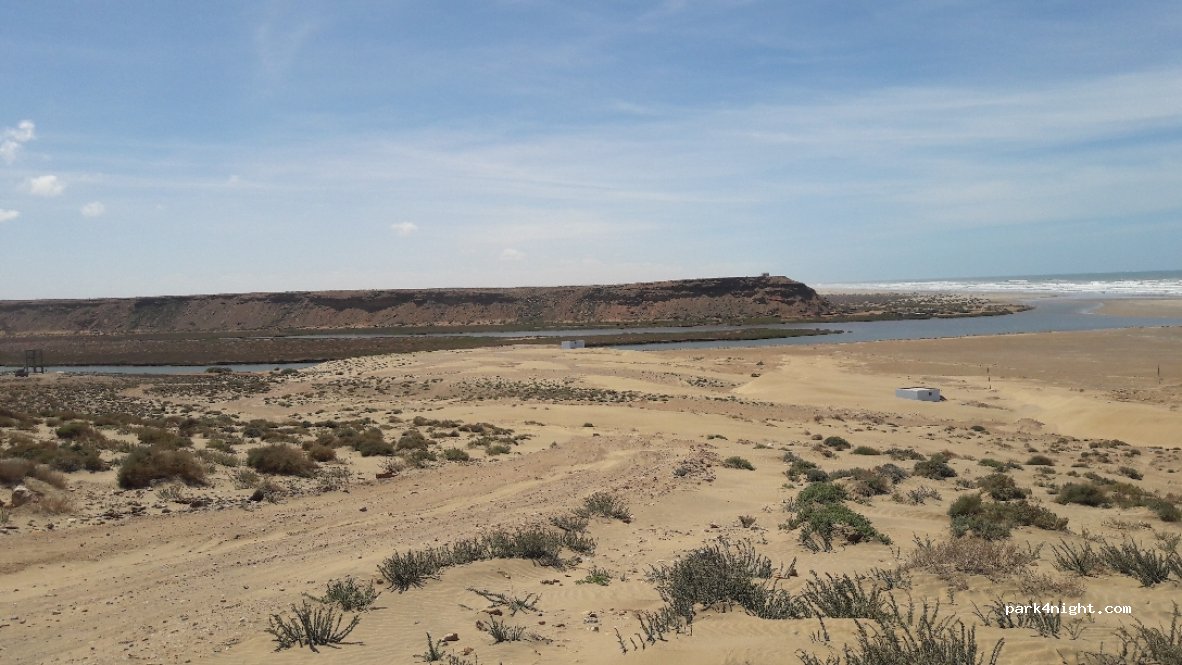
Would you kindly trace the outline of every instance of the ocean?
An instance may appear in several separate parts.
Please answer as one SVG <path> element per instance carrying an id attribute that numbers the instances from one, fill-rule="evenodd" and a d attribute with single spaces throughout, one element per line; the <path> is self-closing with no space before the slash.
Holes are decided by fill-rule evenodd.
<path id="1" fill-rule="evenodd" d="M 1133 272 L 1033 275 L 916 280 L 906 280 L 816 284 L 811 285 L 822 293 L 828 290 L 867 292 L 1011 292 L 1016 293 L 1122 297 L 1182 296 L 1182 270 Z"/>

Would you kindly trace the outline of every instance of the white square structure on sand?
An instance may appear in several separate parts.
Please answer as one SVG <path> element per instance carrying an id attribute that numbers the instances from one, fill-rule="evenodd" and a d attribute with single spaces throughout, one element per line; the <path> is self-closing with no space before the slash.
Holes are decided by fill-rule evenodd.
<path id="1" fill-rule="evenodd" d="M 907 387 L 903 388 L 897 388 L 895 392 L 896 397 L 913 400 L 939 402 L 941 399 L 940 390 L 936 388 L 924 387 Z"/>

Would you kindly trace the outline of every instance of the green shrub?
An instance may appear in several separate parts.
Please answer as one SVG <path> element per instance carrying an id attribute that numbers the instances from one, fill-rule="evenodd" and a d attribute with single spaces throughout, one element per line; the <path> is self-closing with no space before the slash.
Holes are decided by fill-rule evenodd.
<path id="1" fill-rule="evenodd" d="M 194 453 L 202 459 L 208 462 L 228 467 L 237 467 L 240 462 L 237 456 L 231 453 L 224 453 L 216 450 L 208 449 L 198 449 Z"/>
<path id="2" fill-rule="evenodd" d="M 364 438 L 366 439 L 359 439 L 352 444 L 352 447 L 364 457 L 375 456 L 391 456 L 395 454 L 395 450 L 394 445 L 386 441 L 378 439 Z"/>
<path id="3" fill-rule="evenodd" d="M 679 617 L 685 623 L 691 622 L 699 607 L 716 607 L 724 609 L 735 606 L 741 607 L 750 614 L 769 619 L 801 618 L 809 615 L 808 605 L 769 582 L 759 582 L 755 580 L 770 580 L 777 572 L 768 558 L 757 553 L 749 541 L 733 543 L 724 539 L 719 540 L 689 552 L 669 564 L 663 563 L 651 569 L 649 577 L 655 584 L 670 613 Z"/>
<path id="4" fill-rule="evenodd" d="M 1017 487 L 1012 477 L 1002 473 L 996 473 L 983 477 L 977 481 L 977 486 L 989 493 L 994 500 L 1001 501 L 1006 501 L 1026 498 L 1031 493 L 1027 490 Z"/>
<path id="5" fill-rule="evenodd" d="M 1076 504 L 1094 507 L 1107 507 L 1111 505 L 1111 501 L 1105 488 L 1093 483 L 1069 483 L 1060 488 L 1055 500 L 1061 504 Z"/>
<path id="6" fill-rule="evenodd" d="M 192 440 L 161 428 L 155 427 L 142 427 L 137 434 L 138 440 L 145 445 L 150 446 L 179 448 L 192 446 Z"/>
<path id="7" fill-rule="evenodd" d="M 884 452 L 895 461 L 917 460 L 921 460 L 925 457 L 920 453 L 910 448 L 890 448 Z"/>
<path id="8" fill-rule="evenodd" d="M 867 518 L 840 503 L 810 503 L 798 507 L 794 516 L 786 525 L 790 531 L 801 527 L 800 542 L 812 550 L 831 551 L 834 536 L 841 536 L 849 545 L 865 541 L 876 540 L 884 544 L 891 544 L 890 538 L 875 529 Z"/>
<path id="9" fill-rule="evenodd" d="M 888 494 L 893 486 L 893 482 L 885 476 L 874 471 L 860 468 L 838 470 L 833 472 L 829 475 L 830 479 L 850 478 L 852 482 L 848 485 L 850 492 L 860 497 L 866 498 L 879 495 Z"/>
<path id="10" fill-rule="evenodd" d="M 1118 546 L 1105 543 L 1101 546 L 1099 554 L 1105 566 L 1118 573 L 1138 579 L 1146 587 L 1151 587 L 1168 579 L 1172 568 L 1179 564 L 1178 553 L 1166 554 L 1140 545 L 1130 540 Z"/>
<path id="11" fill-rule="evenodd" d="M 749 460 L 739 456 L 732 456 L 727 458 L 722 462 L 722 466 L 727 468 L 747 470 L 754 470 L 755 468 Z"/>
<path id="12" fill-rule="evenodd" d="M 1080 576 L 1094 576 L 1104 569 L 1103 559 L 1098 552 L 1093 549 L 1091 543 L 1085 542 L 1079 545 L 1072 545 L 1061 539 L 1059 547 L 1052 545 L 1052 552 L 1055 560 L 1054 565 L 1059 571 L 1075 573 Z"/>
<path id="13" fill-rule="evenodd" d="M 403 458 L 407 463 L 416 468 L 424 468 L 428 466 L 430 462 L 437 461 L 437 455 L 432 451 L 424 449 L 411 449 L 403 452 Z"/>
<path id="14" fill-rule="evenodd" d="M 222 439 L 215 439 L 207 442 L 206 448 L 225 453 L 233 453 L 234 451 L 230 442 Z"/>
<path id="15" fill-rule="evenodd" d="M 454 447 L 452 448 L 443 449 L 443 455 L 445 460 L 450 461 L 465 462 L 471 460 L 470 455 L 465 451 Z"/>
<path id="16" fill-rule="evenodd" d="M 980 513 L 983 509 L 983 500 L 980 494 L 975 493 L 963 495 L 957 498 L 950 507 L 948 511 L 949 516 L 953 518 Z"/>
<path id="17" fill-rule="evenodd" d="M 1121 643 L 1121 653 L 1125 663 L 1182 663 L 1182 612 L 1175 601 L 1173 607 L 1170 624 L 1159 628 L 1147 626 L 1138 619 L 1133 627 L 1123 626 L 1116 634 Z"/>
<path id="18" fill-rule="evenodd" d="M 357 615 L 343 628 L 341 626 L 344 616 L 331 606 L 323 605 L 311 605 L 305 600 L 301 606 L 291 606 L 292 616 L 277 614 L 271 615 L 267 630 L 278 644 L 277 651 L 295 646 L 306 646 L 314 652 L 318 652 L 317 646 L 341 644 L 361 620 Z"/>
<path id="19" fill-rule="evenodd" d="M 845 439 L 839 436 L 831 436 L 826 438 L 822 441 L 822 445 L 835 450 L 847 450 L 851 448 L 851 444 Z"/>
<path id="20" fill-rule="evenodd" d="M 876 455 L 881 455 L 882 453 L 878 449 L 868 446 L 858 446 L 851 451 L 852 454 L 859 455 L 867 455 L 871 456 Z"/>
<path id="21" fill-rule="evenodd" d="M 1163 499 L 1153 498 L 1146 501 L 1145 505 L 1159 517 L 1163 522 L 1178 522 L 1182 517 L 1182 513 L 1175 504 Z"/>
<path id="22" fill-rule="evenodd" d="M 506 642 L 520 641 L 524 639 L 525 628 L 520 626 L 510 626 L 494 617 L 486 625 L 486 630 L 493 639 L 495 644 Z"/>
<path id="23" fill-rule="evenodd" d="M 29 475 L 36 465 L 33 461 L 26 459 L 0 459 L 0 484 L 8 486 L 14 486 L 21 483 L 24 478 Z"/>
<path id="24" fill-rule="evenodd" d="M 823 482 L 829 480 L 829 475 L 824 471 L 818 468 L 807 469 L 805 473 L 805 480 L 810 483 Z"/>
<path id="25" fill-rule="evenodd" d="M 986 516 L 1018 526 L 1032 526 L 1040 529 L 1059 531 L 1066 529 L 1068 520 L 1039 505 L 1032 504 L 1023 500 L 999 504 L 990 504 Z"/>
<path id="26" fill-rule="evenodd" d="M 989 541 L 1005 539 L 1011 536 L 1011 525 L 1004 522 L 997 522 L 987 519 L 980 515 L 971 515 L 954 518 L 951 525 L 951 530 L 954 536 L 961 537 L 970 534 Z"/>
<path id="27" fill-rule="evenodd" d="M 1032 455 L 1025 464 L 1033 466 L 1054 466 L 1054 460 L 1046 455 Z"/>
<path id="28" fill-rule="evenodd" d="M 395 447 L 397 451 L 418 449 L 423 450 L 428 448 L 431 441 L 418 430 L 413 428 L 404 432 L 399 439 Z"/>
<path id="29" fill-rule="evenodd" d="M 791 466 L 785 471 L 785 475 L 790 479 L 794 481 L 804 474 L 807 477 L 811 472 L 812 478 L 809 478 L 809 482 L 817 482 L 816 477 L 823 481 L 828 478 L 824 471 L 820 470 L 815 463 L 802 459 L 790 452 L 786 452 L 783 457 L 784 461 Z"/>
<path id="30" fill-rule="evenodd" d="M 609 492 L 597 491 L 585 499 L 583 507 L 576 514 L 583 517 L 594 516 L 600 516 L 630 522 L 632 518 L 628 504 L 620 497 Z"/>
<path id="31" fill-rule="evenodd" d="M 584 532 L 590 524 L 588 518 L 577 513 L 572 514 L 555 516 L 550 519 L 551 524 L 565 532 L 580 533 Z"/>
<path id="32" fill-rule="evenodd" d="M 613 578 L 609 571 L 605 569 L 596 566 L 592 566 L 585 578 L 576 581 L 576 584 L 592 584 L 600 586 L 608 586 Z"/>
<path id="33" fill-rule="evenodd" d="M 1143 474 L 1134 468 L 1127 466 L 1122 466 L 1118 468 L 1118 473 L 1133 480 L 1143 480 Z"/>
<path id="34" fill-rule="evenodd" d="M 126 489 L 135 489 L 149 487 L 155 480 L 178 480 L 189 485 L 202 485 L 205 481 L 205 472 L 202 465 L 191 452 L 167 447 L 153 446 L 139 446 L 131 451 L 124 459 L 120 467 L 117 479 L 119 486 Z"/>
<path id="35" fill-rule="evenodd" d="M 0 406 L 0 428 L 15 428 L 27 430 L 33 430 L 40 421 L 31 415 Z"/>
<path id="36" fill-rule="evenodd" d="M 106 441 L 105 437 L 93 428 L 89 423 L 82 421 L 70 421 L 56 428 L 55 434 L 59 439 L 75 441 L 85 441 L 98 444 L 105 443 Z"/>
<path id="37" fill-rule="evenodd" d="M 1109 494 L 1111 500 L 1121 508 L 1128 508 L 1142 506 L 1157 496 L 1134 484 L 1125 482 L 1109 481 L 1103 485 Z"/>
<path id="38" fill-rule="evenodd" d="M 590 538 L 571 532 L 556 531 L 534 526 L 519 528 L 515 531 L 496 531 L 476 537 L 464 539 L 448 545 L 403 553 L 396 553 L 385 559 L 379 566 L 379 571 L 389 584 L 401 592 L 415 586 L 422 586 L 427 579 L 436 578 L 443 569 L 489 559 L 504 558 L 529 559 L 541 565 L 561 568 L 565 565 L 559 556 L 563 547 L 585 554 L 593 553 L 595 544 Z"/>
<path id="39" fill-rule="evenodd" d="M 507 454 L 512 451 L 508 444 L 498 443 L 487 446 L 486 453 L 491 456 Z"/>
<path id="40" fill-rule="evenodd" d="M 316 462 L 328 462 L 336 459 L 336 451 L 334 448 L 313 443 L 306 448 L 306 453 L 308 458 Z"/>
<path id="41" fill-rule="evenodd" d="M 844 658 L 833 656 L 822 659 L 816 655 L 800 651 L 798 655 L 802 665 L 961 665 L 998 665 L 1004 642 L 999 639 L 991 649 L 977 643 L 975 628 L 951 617 L 938 618 L 939 606 L 931 610 L 925 605 L 919 613 L 911 605 L 905 612 L 894 606 L 891 617 L 880 621 L 872 628 L 861 623 L 857 623 L 856 643 L 844 647 Z"/>
<path id="42" fill-rule="evenodd" d="M 497 607 L 504 607 L 509 610 L 512 617 L 520 612 L 541 612 L 536 607 L 541 595 L 530 593 L 520 596 L 505 594 L 469 587 L 468 590 L 481 596 Z"/>
<path id="43" fill-rule="evenodd" d="M 343 611 L 356 611 L 369 609 L 380 594 L 371 581 L 363 585 L 350 576 L 343 579 L 330 581 L 327 585 L 325 595 L 319 598 L 308 596 L 312 599 L 324 604 L 340 606 Z"/>
<path id="44" fill-rule="evenodd" d="M 60 489 L 66 487 L 66 480 L 64 476 L 44 465 L 38 464 L 31 460 L 20 458 L 13 459 L 0 459 L 0 485 L 11 487 L 21 484 L 26 477 L 31 477 L 40 480 Z"/>
<path id="45" fill-rule="evenodd" d="M 873 470 L 875 473 L 884 477 L 896 484 L 912 476 L 908 471 L 892 463 L 887 463 L 876 467 Z"/>
<path id="46" fill-rule="evenodd" d="M 921 486 L 908 491 L 905 494 L 897 491 L 892 496 L 892 500 L 898 503 L 904 503 L 910 505 L 922 505 L 929 499 L 940 500 L 942 495 L 936 490 L 926 486 Z"/>
<path id="47" fill-rule="evenodd" d="M 61 444 L 51 441 L 38 441 L 29 439 L 20 441 L 10 446 L 4 453 L 8 456 L 25 459 L 46 465 L 55 470 L 69 473 L 81 470 L 100 471 L 107 469 L 108 465 L 101 459 L 99 451 L 92 443 L 77 441 Z"/>
<path id="48" fill-rule="evenodd" d="M 916 462 L 913 469 L 914 475 L 920 476 L 926 478 L 938 480 L 955 477 L 957 476 L 956 472 L 947 464 L 947 459 L 944 455 L 934 454 L 929 459 Z"/>
<path id="49" fill-rule="evenodd" d="M 795 506 L 803 506 L 809 504 L 826 504 L 839 503 L 849 498 L 843 488 L 830 482 L 818 482 L 810 485 L 802 490 L 797 496 L 795 502 Z"/>
<path id="50" fill-rule="evenodd" d="M 247 464 L 251 467 L 262 473 L 311 477 L 318 467 L 316 463 L 311 460 L 299 449 L 289 445 L 280 443 L 264 445 L 251 449 L 247 454 Z"/>
<path id="51" fill-rule="evenodd" d="M 888 596 L 886 588 L 867 576 L 856 574 L 852 576 L 845 574 L 838 576 L 827 573 L 823 579 L 814 570 L 801 592 L 801 596 L 816 616 L 828 619 L 883 619 L 887 617 Z"/>
<path id="52" fill-rule="evenodd" d="M 996 540 L 1009 537 L 1012 529 L 1021 526 L 1033 526 L 1046 530 L 1062 530 L 1066 528 L 1067 520 L 1042 507 L 1027 503 L 1023 500 L 1002 503 L 996 502 L 985 503 L 980 494 L 962 495 L 953 503 L 948 512 L 951 519 L 951 528 L 954 536 L 960 537 L 970 533 L 986 540 Z"/>
<path id="53" fill-rule="evenodd" d="M 395 452 L 393 444 L 386 441 L 382 430 L 372 426 L 361 433 L 350 427 L 342 427 L 335 430 L 335 434 L 321 434 L 316 443 L 333 447 L 350 446 L 364 457 L 373 456 L 391 456 Z"/>

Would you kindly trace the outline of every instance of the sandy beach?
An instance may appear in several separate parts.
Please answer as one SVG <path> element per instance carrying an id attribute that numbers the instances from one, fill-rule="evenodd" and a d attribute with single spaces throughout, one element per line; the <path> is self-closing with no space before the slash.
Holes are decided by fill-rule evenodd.
<path id="1" fill-rule="evenodd" d="M 527 347 L 442 351 L 335 361 L 238 392 L 171 393 L 121 386 L 119 399 L 142 400 L 177 415 L 229 414 L 241 424 L 262 420 L 290 425 L 294 445 L 318 437 L 316 422 L 368 418 L 391 441 L 416 428 L 434 450 L 463 449 L 470 461 L 428 461 L 379 480 L 387 459 L 337 447 L 337 483 L 277 476 L 277 501 L 249 501 L 253 490 L 232 480 L 241 468 L 210 464 L 207 486 L 120 490 L 113 471 L 70 473 L 63 491 L 72 510 L 50 515 L 30 505 L 10 509 L 0 551 L 0 656 L 4 663 L 413 663 L 428 651 L 428 640 L 456 634 L 440 648 L 459 663 L 797 663 L 810 653 L 823 660 L 857 641 L 855 618 L 761 618 L 735 604 L 698 608 L 689 631 L 646 642 L 637 615 L 664 607 L 653 571 L 721 538 L 750 545 L 782 570 L 774 586 L 797 598 L 823 576 L 895 571 L 881 592 L 904 604 L 939 603 L 941 615 L 975 626 L 975 640 L 987 655 L 1001 639 L 1000 663 L 1090 662 L 1084 654 L 1119 651 L 1121 626 L 1168 626 L 1181 583 L 1176 575 L 1150 586 L 1108 567 L 1085 577 L 1057 567 L 1051 546 L 1133 542 L 1166 552 L 1182 528 L 1159 518 L 1150 504 L 1100 507 L 1055 501 L 1064 486 L 1091 474 L 1175 503 L 1182 450 L 1182 329 L 1159 328 L 785 348 L 653 351 Z M 1035 548 L 1033 559 L 987 574 L 922 564 L 920 540 L 970 542 L 950 537 L 949 508 L 994 471 L 983 460 L 1016 463 L 1006 473 L 1034 504 L 1068 520 L 1059 530 L 1017 525 L 1005 543 Z M 630 521 L 591 515 L 584 533 L 595 541 L 593 552 L 564 551 L 561 568 L 518 558 L 496 558 L 452 566 L 400 593 L 378 569 L 392 553 L 436 547 L 492 530 L 544 524 L 578 510 L 594 492 L 609 492 L 629 507 Z M 383 591 L 339 647 L 276 649 L 267 620 L 348 575 Z M 830 552 L 807 547 L 785 506 L 809 486 L 790 460 L 802 460 L 828 472 L 848 496 L 846 503 L 890 542 L 835 538 Z M 989 603 L 1034 601 L 1129 606 L 1131 613 L 1064 617 L 1058 636 L 981 620 Z M 880 491 L 866 492 L 843 469 L 873 469 L 889 463 L 906 471 Z M 932 404 L 895 398 L 894 388 L 908 385 L 939 386 L 947 400 Z M 941 452 L 956 477 L 922 478 L 913 466 Z M 23 383 L 56 395 L 90 379 L 49 376 Z M 514 615 L 470 589 L 537 600 Z M 486 630 L 493 620 L 523 628 L 522 639 L 496 643 Z M 233 456 L 262 444 L 238 428 Z M 42 423 L 22 432 L 39 440 L 53 439 L 53 429 Z M 135 441 L 132 434 L 107 427 L 107 439 Z M 488 433 L 505 444 L 509 452 L 493 455 Z M 751 471 L 724 463 L 735 456 L 750 463 Z M 203 450 L 212 437 L 198 433 L 193 447 Z M 460 426 L 488 422 L 501 430 Z"/>
<path id="2" fill-rule="evenodd" d="M 1100 308 L 1095 311 L 1099 314 L 1117 316 L 1172 317 L 1182 316 L 1182 299 L 1174 298 L 1124 298 L 1105 300 Z"/>

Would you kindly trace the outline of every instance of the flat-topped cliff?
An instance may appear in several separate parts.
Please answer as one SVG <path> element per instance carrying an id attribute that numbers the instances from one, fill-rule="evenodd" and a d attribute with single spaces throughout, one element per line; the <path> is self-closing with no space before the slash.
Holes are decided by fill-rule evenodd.
<path id="1" fill-rule="evenodd" d="M 827 312 L 828 303 L 805 284 L 780 276 L 693 279 L 612 285 L 541 287 L 418 289 L 259 293 L 72 300 L 0 301 L 0 333 L 12 335 L 33 334 L 215 332 L 308 329 L 352 329 L 436 326 L 626 324 L 662 321 L 690 324 L 766 319 L 798 319 L 815 317 Z"/>

